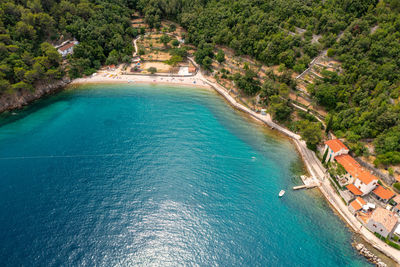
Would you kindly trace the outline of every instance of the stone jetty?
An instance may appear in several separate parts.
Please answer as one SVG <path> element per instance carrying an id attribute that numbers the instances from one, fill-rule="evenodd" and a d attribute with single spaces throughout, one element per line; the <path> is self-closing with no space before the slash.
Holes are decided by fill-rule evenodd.
<path id="1" fill-rule="evenodd" d="M 387 265 L 380 259 L 366 248 L 363 244 L 359 243 L 355 246 L 361 255 L 362 255 L 366 258 L 371 262 L 377 266 L 382 267 L 386 267 Z"/>

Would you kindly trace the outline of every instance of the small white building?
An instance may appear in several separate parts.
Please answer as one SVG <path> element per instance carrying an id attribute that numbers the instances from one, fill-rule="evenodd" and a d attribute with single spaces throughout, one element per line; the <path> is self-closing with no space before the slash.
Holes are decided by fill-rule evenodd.
<path id="1" fill-rule="evenodd" d="M 324 153 L 328 150 L 325 160 L 325 162 L 333 161 L 336 156 L 347 154 L 349 153 L 349 149 L 338 139 L 333 139 L 325 142 L 325 146 Z"/>
<path id="2" fill-rule="evenodd" d="M 398 221 L 399 219 L 395 213 L 385 209 L 378 207 L 378 208 L 374 210 L 372 214 L 367 223 L 366 227 L 371 231 L 375 233 L 377 233 L 384 237 L 391 237 L 399 222 Z"/>
<path id="3" fill-rule="evenodd" d="M 355 187 L 356 187 L 365 195 L 369 193 L 374 189 L 375 189 L 378 184 L 378 178 L 373 175 L 370 172 L 362 170 L 360 172 L 356 174 L 356 177 L 354 183 Z"/>
<path id="4" fill-rule="evenodd" d="M 79 44 L 79 42 L 77 41 L 67 41 L 60 45 L 61 46 L 56 47 L 58 52 L 63 56 L 61 57 L 65 57 L 69 54 L 71 54 L 73 53 L 73 49 L 75 45 Z"/>

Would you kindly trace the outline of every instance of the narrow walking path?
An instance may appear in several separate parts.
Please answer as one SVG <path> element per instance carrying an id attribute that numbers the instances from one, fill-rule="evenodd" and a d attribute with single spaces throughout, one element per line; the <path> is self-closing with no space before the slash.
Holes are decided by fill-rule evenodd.
<path id="1" fill-rule="evenodd" d="M 135 50 L 133 54 L 133 57 L 136 57 L 138 54 L 138 49 L 137 42 L 140 38 L 140 36 L 135 39 L 133 41 L 134 46 Z"/>
<path id="2" fill-rule="evenodd" d="M 310 62 L 309 67 L 296 77 L 295 80 L 303 78 L 303 76 L 309 72 L 310 72 L 310 71 L 316 63 L 317 61 L 318 60 L 324 56 L 326 56 L 327 52 L 327 50 L 324 50 L 322 51 Z"/>
<path id="3" fill-rule="evenodd" d="M 306 112 L 308 112 L 308 110 L 307 109 L 296 104 L 292 102 L 291 105 L 296 108 Z M 314 114 L 310 114 L 312 115 L 320 122 L 324 125 L 325 128 L 325 122 L 317 116 Z"/>

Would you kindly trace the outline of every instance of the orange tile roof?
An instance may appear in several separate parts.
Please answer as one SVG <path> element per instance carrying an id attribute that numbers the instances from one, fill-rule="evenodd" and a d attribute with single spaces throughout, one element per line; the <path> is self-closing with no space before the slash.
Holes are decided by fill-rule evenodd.
<path id="1" fill-rule="evenodd" d="M 64 51 L 74 46 L 75 46 L 75 44 L 71 42 L 69 43 L 68 43 L 64 45 L 63 46 L 58 48 L 59 50 Z"/>
<path id="2" fill-rule="evenodd" d="M 350 184 L 346 186 L 348 190 L 354 194 L 355 195 L 361 195 L 363 194 L 354 184 Z"/>
<path id="3" fill-rule="evenodd" d="M 363 183 L 368 185 L 369 184 L 375 180 L 377 181 L 378 179 L 376 176 L 372 175 L 369 171 L 365 171 L 361 166 L 354 158 L 349 155 L 345 154 L 345 155 L 336 156 L 335 159 L 338 163 L 340 163 L 349 174 L 355 178 L 357 178 L 363 182 Z"/>
<path id="4" fill-rule="evenodd" d="M 355 200 L 350 203 L 350 204 L 353 208 L 356 211 L 360 210 L 365 204 L 366 206 L 366 204 L 365 200 L 360 197 L 357 197 Z"/>
<path id="5" fill-rule="evenodd" d="M 398 218 L 396 217 L 395 213 L 388 210 L 384 209 L 380 207 L 376 207 L 378 208 L 373 212 L 371 218 L 369 219 L 375 221 L 373 222 L 378 222 L 382 224 L 389 232 L 391 232 L 398 222 Z"/>
<path id="6" fill-rule="evenodd" d="M 349 173 L 354 177 L 356 177 L 356 175 L 359 171 L 361 168 L 361 166 L 354 158 L 347 154 L 343 155 L 337 156 L 336 155 L 335 160 L 343 166 L 346 170 Z"/>
<path id="7" fill-rule="evenodd" d="M 399 183 L 400 181 L 400 175 L 398 175 L 396 179 Z"/>
<path id="8" fill-rule="evenodd" d="M 361 170 L 356 177 L 357 178 L 363 182 L 363 183 L 368 185 L 369 184 L 374 181 L 378 181 L 378 178 L 369 172 L 370 171 Z"/>
<path id="9" fill-rule="evenodd" d="M 358 198 L 356 199 L 360 204 L 364 206 L 365 205 L 368 203 L 362 198 L 360 197 L 356 197 Z"/>
<path id="10" fill-rule="evenodd" d="M 336 153 L 337 152 L 341 150 L 342 149 L 350 150 L 338 139 L 331 139 L 333 140 L 329 140 L 325 142 L 326 146 L 327 144 L 331 150 Z"/>
<path id="11" fill-rule="evenodd" d="M 392 198 L 395 194 L 391 191 L 379 185 L 376 189 L 373 190 L 373 193 L 382 199 L 388 200 Z"/>

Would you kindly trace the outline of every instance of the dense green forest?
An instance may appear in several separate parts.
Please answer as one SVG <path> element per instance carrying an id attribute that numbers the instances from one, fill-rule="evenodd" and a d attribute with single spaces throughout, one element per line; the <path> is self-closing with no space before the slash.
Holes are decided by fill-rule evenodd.
<path id="1" fill-rule="evenodd" d="M 375 163 L 384 165 L 400 163 L 400 106 L 399 102 L 400 90 L 400 17 L 399 13 L 400 1 L 381 1 L 378 5 L 364 16 L 353 21 L 346 29 L 341 39 L 333 45 L 329 52 L 342 63 L 344 71 L 341 75 L 334 75 L 327 77 L 321 82 L 310 88 L 317 101 L 328 109 L 332 115 L 326 119 L 331 122 L 331 127 L 339 137 L 346 137 L 357 153 L 361 154 L 366 152 L 359 140 L 374 138 L 375 152 L 379 155 Z"/>
<path id="2" fill-rule="evenodd" d="M 91 74 L 104 63 L 116 63 L 122 60 L 130 60 L 126 56 L 132 53 L 131 39 L 138 33 L 130 25 L 130 15 L 129 2 L 121 0 L 98 0 L 94 1 L 78 0 L 69 1 L 47 0 L 2 0 L 0 4 L 0 93 L 11 92 L 18 90 L 34 90 L 35 85 L 43 81 L 47 82 L 63 77 L 66 70 L 61 67 L 62 58 L 56 50 L 50 43 L 56 43 L 62 36 L 64 40 L 75 38 L 81 43 L 74 48 L 74 54 L 69 60 L 68 72 L 71 77 L 75 77 L 85 74 Z"/>
<path id="3" fill-rule="evenodd" d="M 353 150 L 358 154 L 368 154 L 363 144 L 364 140 L 372 139 L 377 155 L 376 165 L 400 164 L 400 14 L 400 0 L 200 0 L 2 0 L 0 4 L 0 94 L 11 93 L 20 90 L 33 90 L 37 84 L 61 78 L 68 74 L 72 78 L 91 74 L 102 65 L 129 61 L 132 50 L 132 40 L 140 30 L 132 27 L 130 22 L 133 12 L 138 11 L 143 15 L 147 24 L 152 28 L 161 29 L 161 19 L 169 19 L 177 22 L 187 30 L 185 41 L 198 47 L 194 60 L 210 71 L 213 60 L 223 61 L 225 56 L 215 53 L 215 45 L 222 45 L 232 48 L 237 55 L 249 55 L 268 66 L 279 65 L 289 70 L 279 77 L 270 72 L 260 83 L 257 78 L 257 74 L 250 69 L 244 70 L 243 75 L 235 74 L 232 78 L 245 95 L 260 95 L 278 121 L 290 120 L 293 111 L 286 99 L 288 90 L 296 90 L 296 83 L 291 77 L 291 70 L 299 73 L 306 69 L 313 58 L 326 49 L 329 56 L 339 61 L 342 69 L 341 74 L 324 72 L 324 78 L 308 86 L 308 91 L 317 102 L 329 111 L 326 121 L 327 127 L 340 137 L 345 137 Z M 53 46 L 58 41 L 73 38 L 81 43 L 74 48 L 74 53 L 67 58 L 68 64 L 63 64 L 62 59 Z M 308 114 L 300 114 L 306 122 L 296 123 L 293 127 L 309 136 L 315 145 L 322 137 L 310 134 L 317 131 L 317 124 Z"/>
<path id="4" fill-rule="evenodd" d="M 288 68 L 304 69 L 311 59 L 316 56 L 321 48 L 330 46 L 341 31 L 345 29 L 352 20 L 363 15 L 376 4 L 376 0 L 334 0 L 326 1 L 304 0 L 272 0 L 268 1 L 252 0 L 226 0 L 218 1 L 196 0 L 192 1 L 184 0 L 179 1 L 157 0 L 139 0 L 137 6 L 142 11 L 150 25 L 156 27 L 159 23 L 160 18 L 165 17 L 177 20 L 188 32 L 187 40 L 196 45 L 204 42 L 225 45 L 234 49 L 239 54 L 249 55 L 269 65 L 285 64 Z M 324 34 L 320 44 L 311 43 L 313 34 Z M 304 39 L 295 33 L 298 28 L 304 29 Z"/>

